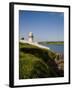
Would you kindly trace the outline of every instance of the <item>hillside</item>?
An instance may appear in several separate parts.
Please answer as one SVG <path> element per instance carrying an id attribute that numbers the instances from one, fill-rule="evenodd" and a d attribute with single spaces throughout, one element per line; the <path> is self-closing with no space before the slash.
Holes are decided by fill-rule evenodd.
<path id="1" fill-rule="evenodd" d="M 43 42 L 39 42 L 39 44 L 51 44 L 62 45 L 64 44 L 64 41 L 48 41 L 50 42 L 45 41 Z"/>
<path id="2" fill-rule="evenodd" d="M 55 77 L 59 77 L 63 76 L 63 71 L 58 69 L 58 66 L 56 62 L 55 61 L 56 56 L 57 57 L 55 53 L 49 50 L 40 48 L 36 46 L 30 44 L 24 43 L 19 43 L 19 53 L 20 51 L 19 56 L 19 79 L 25 79 L 38 78 L 42 78 Z"/>

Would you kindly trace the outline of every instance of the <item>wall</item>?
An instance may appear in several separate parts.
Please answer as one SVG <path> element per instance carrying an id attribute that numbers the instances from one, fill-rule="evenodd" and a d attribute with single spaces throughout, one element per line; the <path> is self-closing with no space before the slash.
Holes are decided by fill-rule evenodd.
<path id="1" fill-rule="evenodd" d="M 72 0 L 1 0 L 0 3 L 0 90 L 5 90 L 8 89 L 6 90 L 13 89 L 8 87 L 9 70 L 9 2 L 14 1 L 19 2 L 17 1 L 24 2 L 31 2 L 36 3 L 34 2 L 39 3 L 43 3 L 54 4 L 58 4 L 71 5 L 71 9 L 72 7 Z M 48 89 L 52 90 L 56 89 L 54 90 L 63 90 L 61 89 L 69 90 L 67 89 L 71 90 L 72 86 L 72 85 L 57 85 L 55 86 L 47 86 L 41 87 L 43 86 L 37 87 L 30 87 L 18 88 L 14 88 L 15 89 L 19 89 L 19 90 L 23 89 L 27 90 L 31 90 L 35 89 L 35 90 L 39 89 L 44 90 L 50 90 Z M 72 12 L 71 13 L 72 15 Z M 72 19 L 71 20 L 72 22 Z"/>

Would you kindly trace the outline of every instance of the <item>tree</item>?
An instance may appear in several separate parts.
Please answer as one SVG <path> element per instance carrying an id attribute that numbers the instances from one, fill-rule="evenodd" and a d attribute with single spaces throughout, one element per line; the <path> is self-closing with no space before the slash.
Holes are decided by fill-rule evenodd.
<path id="1" fill-rule="evenodd" d="M 24 37 L 22 37 L 21 40 L 24 40 Z"/>

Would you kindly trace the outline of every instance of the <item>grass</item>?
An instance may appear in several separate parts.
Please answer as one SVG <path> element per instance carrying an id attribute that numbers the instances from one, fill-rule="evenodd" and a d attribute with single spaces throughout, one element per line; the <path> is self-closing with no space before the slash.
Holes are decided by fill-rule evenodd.
<path id="1" fill-rule="evenodd" d="M 62 41 L 53 41 L 49 42 L 45 41 L 43 42 L 38 42 L 41 44 L 52 44 L 63 45 L 65 43 Z"/>
<path id="2" fill-rule="evenodd" d="M 20 60 L 20 78 L 23 79 L 25 78 L 26 79 L 26 78 L 36 78 L 36 77 L 42 77 L 42 75 L 43 75 L 44 78 L 46 75 L 48 75 L 48 72 L 47 71 L 48 71 L 48 66 L 43 61 L 41 61 L 42 60 L 30 54 L 26 54 L 26 53 L 24 53 L 24 58 L 23 58 Z M 42 74 L 42 73 L 45 73 L 45 74 Z M 24 59 L 25 58 L 25 59 Z M 41 67 L 42 66 L 42 67 Z M 41 74 L 42 74 L 42 75 Z"/>
<path id="3" fill-rule="evenodd" d="M 20 54 L 19 52 L 19 79 L 25 79 L 38 78 L 42 78 L 53 77 L 57 77 L 62 76 L 59 72 L 58 67 L 57 69 L 57 65 L 54 60 L 56 56 L 57 55 L 53 52 L 49 50 L 40 48 L 36 46 L 25 43 L 23 44 L 24 43 L 19 43 L 19 48 L 20 46 L 19 50 Z"/>

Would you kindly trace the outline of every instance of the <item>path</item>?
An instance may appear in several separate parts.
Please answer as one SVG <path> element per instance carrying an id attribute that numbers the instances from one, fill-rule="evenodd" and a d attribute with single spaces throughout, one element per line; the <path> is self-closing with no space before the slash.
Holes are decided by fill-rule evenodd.
<path id="1" fill-rule="evenodd" d="M 47 47 L 39 44 L 36 42 L 31 42 L 24 40 L 20 40 L 21 43 L 26 43 L 37 46 L 41 48 L 47 49 L 49 50 L 51 49 Z"/>

